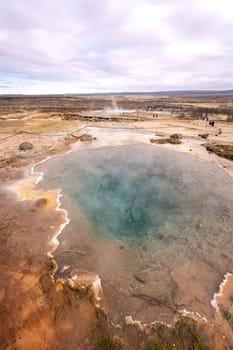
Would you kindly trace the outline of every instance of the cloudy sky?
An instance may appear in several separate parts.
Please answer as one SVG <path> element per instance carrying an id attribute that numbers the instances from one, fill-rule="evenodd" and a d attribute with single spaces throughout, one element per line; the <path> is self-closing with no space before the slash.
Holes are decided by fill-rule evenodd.
<path id="1" fill-rule="evenodd" d="M 233 0 L 85 0 L 1 0 L 0 9 L 0 93 L 70 93 L 171 90 L 184 89 L 233 89 Z"/>

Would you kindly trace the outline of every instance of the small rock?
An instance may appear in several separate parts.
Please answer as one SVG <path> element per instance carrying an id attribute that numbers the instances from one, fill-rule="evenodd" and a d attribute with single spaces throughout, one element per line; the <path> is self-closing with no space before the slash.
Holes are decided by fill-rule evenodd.
<path id="1" fill-rule="evenodd" d="M 135 273 L 134 276 L 135 279 L 142 283 L 146 283 L 146 279 L 144 274 L 142 273 Z"/>
<path id="2" fill-rule="evenodd" d="M 208 133 L 202 133 L 204 134 L 199 134 L 198 136 L 204 139 L 207 139 L 209 135 Z"/>
<path id="3" fill-rule="evenodd" d="M 42 207 L 46 206 L 47 202 L 47 199 L 42 197 L 43 198 L 39 198 L 36 202 L 36 207 Z"/>
<path id="4" fill-rule="evenodd" d="M 178 133 L 173 133 L 175 134 L 170 135 L 170 139 L 182 139 L 183 137 L 183 135 Z"/>
<path id="5" fill-rule="evenodd" d="M 24 142 L 19 145 L 19 150 L 23 150 L 24 151 L 33 149 L 33 144 L 29 142 Z"/>
<path id="6" fill-rule="evenodd" d="M 156 139 L 150 139 L 151 144 L 152 143 L 161 144 L 168 144 L 166 143 L 175 144 L 181 144 L 181 142 L 179 138 L 175 138 L 171 137 L 170 138 Z"/>
<path id="7" fill-rule="evenodd" d="M 91 142 L 93 138 L 92 137 L 92 136 L 88 134 L 84 134 L 80 136 L 79 139 L 80 141 L 85 142 Z"/>
<path id="8" fill-rule="evenodd" d="M 69 114 L 68 115 L 64 115 L 63 119 L 66 120 L 81 120 L 82 116 L 81 118 L 81 115 L 76 114 L 78 115 Z"/>
<path id="9" fill-rule="evenodd" d="M 173 144 L 181 144 L 182 142 L 181 143 L 180 138 L 172 137 L 172 134 L 168 140 L 168 143 Z"/>

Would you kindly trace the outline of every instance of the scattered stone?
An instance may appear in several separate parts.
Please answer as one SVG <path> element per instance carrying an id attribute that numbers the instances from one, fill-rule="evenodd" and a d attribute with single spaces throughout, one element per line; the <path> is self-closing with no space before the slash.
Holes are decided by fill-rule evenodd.
<path id="1" fill-rule="evenodd" d="M 151 144 L 152 143 L 161 144 L 168 144 L 166 143 L 175 144 L 181 144 L 181 140 L 177 138 L 173 138 L 169 137 L 171 138 L 155 139 L 150 139 Z"/>
<path id="2" fill-rule="evenodd" d="M 178 139 L 179 140 L 183 138 L 183 135 L 178 133 L 173 133 L 175 134 L 170 135 L 170 139 Z"/>
<path id="3" fill-rule="evenodd" d="M 214 144 L 205 144 L 207 145 L 203 145 L 206 147 L 207 151 L 217 154 L 217 155 L 228 159 L 233 160 L 233 144 L 228 145 Z"/>
<path id="4" fill-rule="evenodd" d="M 170 137 L 168 140 L 168 143 L 173 144 L 181 144 L 181 142 L 179 138 L 174 138 Z"/>
<path id="5" fill-rule="evenodd" d="M 66 120 L 80 120 L 81 118 L 81 116 L 77 114 L 68 114 L 64 115 L 63 119 Z"/>
<path id="6" fill-rule="evenodd" d="M 64 115 L 63 120 L 71 121 L 74 120 L 78 120 L 88 122 L 98 122 L 105 121 L 103 122 L 109 121 L 113 121 L 120 122 L 123 120 L 124 122 L 141 121 L 146 119 L 141 117 L 140 118 L 131 116 L 128 118 L 124 117 L 126 116 L 120 116 L 122 117 L 117 116 L 109 115 L 109 117 L 105 116 L 87 115 L 69 114 L 65 114 L 67 115 Z"/>
<path id="7" fill-rule="evenodd" d="M 202 133 L 204 134 L 199 134 L 198 136 L 204 139 L 207 139 L 209 135 L 208 133 Z"/>
<path id="8" fill-rule="evenodd" d="M 92 135 L 86 134 L 84 134 L 80 136 L 79 139 L 81 142 L 91 142 L 93 140 Z"/>
<path id="9" fill-rule="evenodd" d="M 142 283 L 146 283 L 147 282 L 144 274 L 139 272 L 140 273 L 134 273 L 134 278 L 140 282 Z"/>
<path id="10" fill-rule="evenodd" d="M 33 144 L 29 142 L 24 142 L 19 145 L 19 150 L 23 150 L 24 151 L 33 149 Z"/>
<path id="11" fill-rule="evenodd" d="M 174 133 L 175 134 L 171 134 L 169 138 L 154 139 L 150 139 L 151 144 L 152 143 L 161 144 L 171 143 L 169 144 L 180 144 L 181 142 L 181 138 L 182 140 L 183 136 L 182 134 Z"/>

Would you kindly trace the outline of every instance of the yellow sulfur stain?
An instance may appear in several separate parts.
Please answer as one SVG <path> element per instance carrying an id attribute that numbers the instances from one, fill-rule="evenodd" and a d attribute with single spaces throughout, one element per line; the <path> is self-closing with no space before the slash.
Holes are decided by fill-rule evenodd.
<path id="1" fill-rule="evenodd" d="M 63 290 L 63 286 L 61 282 L 59 282 L 57 283 L 55 288 L 58 293 L 60 291 Z"/>
<path id="2" fill-rule="evenodd" d="M 17 191 L 17 193 L 19 197 L 19 199 L 24 200 L 31 199 L 31 192 L 28 190 L 22 188 L 18 188 Z"/>
<path id="3" fill-rule="evenodd" d="M 37 200 L 42 198 L 46 199 L 46 202 L 45 209 L 52 210 L 50 209 L 55 209 L 57 205 L 56 199 L 57 197 L 57 191 L 50 191 L 44 192 L 41 190 L 36 190 L 32 188 L 24 186 L 20 186 L 16 188 L 16 191 L 19 199 L 22 200 L 30 200 L 37 201 Z"/>

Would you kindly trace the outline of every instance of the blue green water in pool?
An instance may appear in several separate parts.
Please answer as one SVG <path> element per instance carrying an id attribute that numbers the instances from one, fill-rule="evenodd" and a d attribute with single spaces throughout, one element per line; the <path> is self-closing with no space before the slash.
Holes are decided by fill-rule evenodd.
<path id="1" fill-rule="evenodd" d="M 89 153 L 88 166 L 81 166 L 77 164 L 76 172 L 69 175 L 70 182 L 75 184 L 74 188 L 69 193 L 83 214 L 87 217 L 93 232 L 98 235 L 103 235 L 107 238 L 118 239 L 131 243 L 143 240 L 147 234 L 157 234 L 162 224 L 170 217 L 169 222 L 173 218 L 177 217 L 182 214 L 183 208 L 186 204 L 185 193 L 181 191 L 175 186 L 178 174 L 172 176 L 164 167 L 158 164 L 162 160 L 152 156 L 147 159 L 143 159 L 141 154 L 130 150 L 121 150 L 111 150 L 110 153 L 106 152 L 97 152 Z M 176 202 L 179 195 L 179 203 Z"/>
<path id="2" fill-rule="evenodd" d="M 233 267 L 232 251 L 233 247 L 232 233 L 233 221 L 233 179 L 217 166 L 189 155 L 168 150 L 152 145 L 142 145 L 94 148 L 94 145 L 86 145 L 75 151 L 67 154 L 53 157 L 36 168 L 45 172 L 44 181 L 39 185 L 45 188 L 61 188 L 66 199 L 63 205 L 69 205 L 69 215 L 71 222 L 59 238 L 60 245 L 56 253 L 56 259 L 61 268 L 59 277 L 69 277 L 72 270 L 87 269 L 100 275 L 113 318 L 117 322 L 121 316 L 119 310 L 123 310 L 122 315 L 135 315 L 136 319 L 151 321 L 160 311 L 159 307 L 131 297 L 132 293 L 151 296 L 157 300 L 168 300 L 179 307 L 197 311 L 201 314 L 210 316 L 212 311 L 210 301 L 227 271 L 232 271 Z M 142 273 L 147 283 L 135 282 L 134 271 Z M 83 249 L 87 253 L 82 256 L 65 253 Z M 161 315 L 162 321 L 171 310 L 162 310 Z M 63 276 L 62 266 L 70 266 Z"/>
<path id="3" fill-rule="evenodd" d="M 193 235 L 197 225 L 205 226 L 213 236 L 221 231 L 221 222 L 226 216 L 233 202 L 231 190 L 232 186 L 232 179 L 220 169 L 215 166 L 185 154 L 147 145 L 139 145 L 137 146 L 127 146 L 80 150 L 61 157 L 55 157 L 46 164 L 46 181 L 50 184 L 50 188 L 56 187 L 61 188 L 87 220 L 93 234 L 110 239 L 117 239 L 129 244 L 140 244 L 149 238 L 157 238 L 166 233 L 177 235 L 183 233 Z M 232 224 L 232 216 L 227 218 Z"/>

